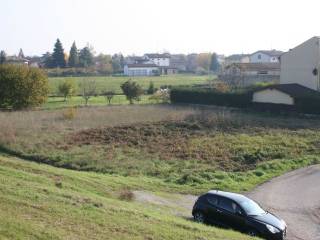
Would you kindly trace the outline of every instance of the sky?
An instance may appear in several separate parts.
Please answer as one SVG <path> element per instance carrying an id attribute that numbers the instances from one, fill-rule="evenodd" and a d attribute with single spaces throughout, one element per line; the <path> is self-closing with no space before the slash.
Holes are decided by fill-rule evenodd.
<path id="1" fill-rule="evenodd" d="M 96 53 L 112 54 L 121 52 L 125 55 L 162 52 L 167 51 L 171 53 L 188 53 L 211 52 L 228 55 L 235 53 L 251 53 L 257 50 L 265 50 L 276 49 L 286 51 L 291 48 L 314 36 L 320 35 L 320 0 L 314 0 L 0 0 L 0 49 L 6 51 L 8 55 L 17 54 L 21 47 L 26 55 L 39 55 L 52 50 L 57 37 L 61 40 L 67 53 L 74 40 L 80 49 L 88 43 L 95 48 Z"/>

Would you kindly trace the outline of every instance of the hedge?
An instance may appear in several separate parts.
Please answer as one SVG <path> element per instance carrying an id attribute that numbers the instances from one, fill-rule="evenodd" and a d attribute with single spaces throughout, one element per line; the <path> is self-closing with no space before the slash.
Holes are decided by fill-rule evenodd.
<path id="1" fill-rule="evenodd" d="M 171 90 L 170 98 L 172 103 L 181 103 L 200 104 L 215 105 L 232 107 L 245 108 L 249 107 L 251 104 L 252 94 L 247 92 L 240 92 L 236 93 L 234 92 L 222 93 L 212 89 L 190 88 L 175 88 Z"/>
<path id="2" fill-rule="evenodd" d="M 213 105 L 233 107 L 242 108 L 251 108 L 259 111 L 282 112 L 295 112 L 309 114 L 320 114 L 320 92 L 318 96 L 307 96 L 295 98 L 295 105 L 291 106 L 282 104 L 260 103 L 252 103 L 252 99 L 253 91 L 237 92 L 229 92 L 225 93 L 219 92 L 213 89 L 198 88 L 184 87 L 178 87 L 171 90 L 170 98 L 172 103 L 179 103 L 198 104 Z"/>

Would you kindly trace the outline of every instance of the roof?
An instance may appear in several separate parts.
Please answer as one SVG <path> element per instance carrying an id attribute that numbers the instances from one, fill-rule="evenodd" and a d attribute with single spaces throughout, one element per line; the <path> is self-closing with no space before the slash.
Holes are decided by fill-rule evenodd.
<path id="1" fill-rule="evenodd" d="M 240 70 L 251 71 L 267 71 L 265 70 L 272 71 L 280 71 L 280 63 L 233 63 L 229 65 L 225 68 L 227 69 L 231 67 L 236 67 L 242 69 Z"/>
<path id="2" fill-rule="evenodd" d="M 159 67 L 155 64 L 128 64 L 126 65 L 130 68 L 150 68 Z"/>
<path id="3" fill-rule="evenodd" d="M 262 53 L 268 55 L 272 57 L 280 57 L 284 52 L 276 50 L 260 50 L 258 51 L 257 51 L 251 54 L 252 55 L 258 53 Z"/>
<path id="4" fill-rule="evenodd" d="M 225 58 L 226 59 L 232 61 L 239 61 L 245 57 L 251 56 L 248 54 L 234 54 L 232 55 L 231 55 Z"/>
<path id="5" fill-rule="evenodd" d="M 293 83 L 291 84 L 280 84 L 272 85 L 261 88 L 254 90 L 254 92 L 257 92 L 262 91 L 268 89 L 274 89 L 285 93 L 289 95 L 294 98 L 311 97 L 313 97 L 320 98 L 320 92 L 317 91 L 306 87 L 299 84 Z"/>
<path id="6" fill-rule="evenodd" d="M 165 54 L 152 53 L 150 54 L 145 54 L 145 56 L 147 56 L 149 58 L 170 58 L 170 54 L 164 53 Z"/>
<path id="7" fill-rule="evenodd" d="M 237 202 L 240 202 L 244 200 L 245 200 L 249 199 L 243 195 L 235 193 L 220 191 L 216 190 L 212 190 L 207 193 L 209 194 L 213 194 L 224 197 L 228 198 Z"/>

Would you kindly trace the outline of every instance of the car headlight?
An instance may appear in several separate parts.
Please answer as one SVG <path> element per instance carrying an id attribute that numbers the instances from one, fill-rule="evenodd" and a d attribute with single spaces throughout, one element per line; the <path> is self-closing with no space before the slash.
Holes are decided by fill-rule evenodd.
<path id="1" fill-rule="evenodd" d="M 268 224 L 266 226 L 269 231 L 274 234 L 280 232 L 279 229 L 276 228 Z"/>
<path id="2" fill-rule="evenodd" d="M 286 228 L 287 226 L 287 224 L 286 223 L 282 218 L 281 221 L 284 225 Z"/>

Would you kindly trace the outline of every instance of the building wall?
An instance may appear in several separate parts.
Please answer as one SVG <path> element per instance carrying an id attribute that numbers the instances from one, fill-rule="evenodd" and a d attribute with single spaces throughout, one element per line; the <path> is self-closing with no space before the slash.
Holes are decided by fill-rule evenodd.
<path id="1" fill-rule="evenodd" d="M 250 62 L 253 63 L 270 63 L 275 62 L 273 63 L 279 62 L 278 58 L 277 57 L 273 57 L 268 55 L 261 52 L 257 52 L 253 54 L 250 57 Z"/>
<path id="2" fill-rule="evenodd" d="M 273 89 L 268 89 L 260 91 L 254 93 L 252 101 L 258 103 L 270 103 L 279 104 L 294 105 L 294 99 L 289 95 L 280 91 Z"/>
<path id="3" fill-rule="evenodd" d="M 170 64 L 170 58 L 150 58 L 150 61 L 159 66 L 166 67 L 168 67 Z"/>
<path id="4" fill-rule="evenodd" d="M 320 91 L 320 82 L 319 78 L 320 62 L 320 55 L 319 38 L 314 37 L 288 52 L 281 56 L 281 71 L 280 80 L 281 84 L 296 83 L 312 89 Z M 314 76 L 313 71 L 314 69 L 318 69 L 318 74 Z"/>
<path id="5" fill-rule="evenodd" d="M 154 71 L 158 71 L 158 68 L 154 67 L 155 68 L 151 67 L 145 68 L 140 67 L 130 68 L 127 66 L 125 66 L 124 69 L 124 75 L 131 76 L 151 76 L 155 75 L 154 72 Z"/>

